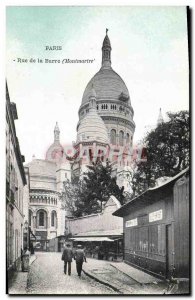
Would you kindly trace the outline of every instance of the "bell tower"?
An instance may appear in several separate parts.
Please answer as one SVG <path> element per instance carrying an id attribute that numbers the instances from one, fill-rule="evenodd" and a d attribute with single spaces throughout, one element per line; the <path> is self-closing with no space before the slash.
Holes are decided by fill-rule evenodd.
<path id="1" fill-rule="evenodd" d="M 57 121 L 54 129 L 54 142 L 59 142 L 60 140 L 60 132 L 59 127 Z"/>
<path id="2" fill-rule="evenodd" d="M 159 114 L 157 122 L 157 125 L 159 125 L 165 122 L 164 121 L 162 114 L 161 107 L 159 113 Z"/>
<path id="3" fill-rule="evenodd" d="M 110 41 L 108 35 L 107 36 L 108 29 L 106 29 L 106 35 L 103 42 L 102 49 L 102 68 L 111 68 L 111 49 L 112 51 Z"/>

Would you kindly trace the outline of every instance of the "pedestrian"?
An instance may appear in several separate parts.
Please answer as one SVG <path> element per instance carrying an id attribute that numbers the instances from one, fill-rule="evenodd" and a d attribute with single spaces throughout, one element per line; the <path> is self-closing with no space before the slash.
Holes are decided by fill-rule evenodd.
<path id="1" fill-rule="evenodd" d="M 75 252 L 74 258 L 76 261 L 76 267 L 79 278 L 81 276 L 82 266 L 84 261 L 87 262 L 86 259 L 85 253 L 84 250 L 83 250 L 81 245 L 78 245 L 77 248 L 78 248 Z"/>
<path id="2" fill-rule="evenodd" d="M 70 244 L 66 244 L 64 250 L 63 249 L 62 259 L 64 262 L 64 274 L 66 274 L 67 272 L 67 266 L 68 264 L 68 275 L 71 275 L 71 266 L 72 258 L 74 257 L 73 252 L 73 251 Z"/>

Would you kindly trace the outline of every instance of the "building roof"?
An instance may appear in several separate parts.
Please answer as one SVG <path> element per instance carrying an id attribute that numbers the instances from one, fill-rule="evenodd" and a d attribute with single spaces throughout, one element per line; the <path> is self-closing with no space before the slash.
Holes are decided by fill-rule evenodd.
<path id="1" fill-rule="evenodd" d="M 88 142 L 92 142 L 94 141 L 107 144 L 109 143 L 108 132 L 107 134 L 107 129 L 101 117 L 98 115 L 96 107 L 96 92 L 92 83 L 89 92 L 89 96 L 90 106 L 89 111 L 85 116 L 80 122 L 78 126 L 77 139 L 77 143 L 83 141 Z"/>
<path id="2" fill-rule="evenodd" d="M 106 35 L 104 39 L 102 49 L 103 47 L 107 47 L 111 48 L 111 45 L 110 40 L 107 34 L 107 33 L 106 31 Z"/>
<path id="3" fill-rule="evenodd" d="M 30 176 L 35 175 L 45 176 L 52 177 L 56 177 L 56 163 L 54 162 L 49 161 L 41 159 L 34 159 L 29 163 L 25 165 L 25 167 L 29 167 L 29 170 Z"/>
<path id="4" fill-rule="evenodd" d="M 81 106 L 82 105 L 89 102 L 89 95 L 91 91 L 91 85 L 93 84 L 95 90 L 97 95 L 96 97 L 98 101 L 101 100 L 115 100 L 119 101 L 122 100 L 129 101 L 130 97 L 129 96 L 129 92 L 126 86 L 126 85 L 120 76 L 112 69 L 111 64 L 111 45 L 110 40 L 107 34 L 108 29 L 106 29 L 106 35 L 103 42 L 102 49 L 102 64 L 101 68 L 93 77 L 89 82 L 86 87 L 83 95 L 82 102 Z M 123 95 L 123 97 L 120 96 Z"/>
<path id="5" fill-rule="evenodd" d="M 106 68 L 101 68 L 88 83 L 85 89 L 82 100 L 82 105 L 89 102 L 89 96 L 91 89 L 91 85 L 93 84 L 97 96 L 97 100 L 115 100 L 119 101 L 122 92 L 125 95 L 129 98 L 129 92 L 122 78 L 110 67 L 111 68 L 104 69 Z"/>
<path id="6" fill-rule="evenodd" d="M 160 192 L 163 188 L 167 188 L 171 185 L 174 185 L 175 181 L 186 174 L 189 173 L 189 167 L 179 173 L 175 176 L 162 183 L 161 185 L 153 187 L 148 189 L 144 192 L 138 196 L 134 198 L 127 203 L 122 206 L 112 214 L 115 216 L 123 217 L 129 213 L 129 211 L 128 209 L 133 207 L 135 204 L 139 204 L 142 201 L 148 200 L 148 198 L 154 194 L 156 192 Z M 156 199 L 159 200 L 158 196 Z"/>
<path id="7" fill-rule="evenodd" d="M 62 146 L 59 141 L 54 141 L 50 146 L 47 151 L 46 154 L 46 160 L 55 162 L 59 162 L 62 158 L 64 153 L 64 150 Z"/>

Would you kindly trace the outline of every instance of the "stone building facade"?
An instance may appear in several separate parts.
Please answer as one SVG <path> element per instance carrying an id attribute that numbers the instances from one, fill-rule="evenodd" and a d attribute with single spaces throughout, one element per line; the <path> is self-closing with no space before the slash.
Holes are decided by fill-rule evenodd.
<path id="1" fill-rule="evenodd" d="M 28 220 L 28 214 L 26 215 L 28 203 L 28 187 L 25 173 L 23 165 L 24 160 L 24 156 L 21 155 L 19 143 L 16 133 L 15 122 L 18 118 L 17 111 L 15 103 L 10 101 L 9 92 L 6 84 L 6 261 L 7 265 L 8 275 L 11 274 L 11 271 L 19 268 L 21 260 L 21 249 L 23 249 L 24 220 L 24 219 Z"/>
<path id="2" fill-rule="evenodd" d="M 87 142 L 95 143 L 101 135 L 101 131 L 97 126 L 93 136 L 93 142 L 91 137 L 88 133 L 90 128 L 86 128 L 86 132 L 83 131 L 81 136 L 81 128 L 89 117 L 88 114 L 91 114 L 91 97 L 95 95 L 96 104 L 95 106 L 97 114 L 101 117 L 105 126 L 107 133 L 109 149 L 109 160 L 113 163 L 114 175 L 117 176 L 117 182 L 119 186 L 124 186 L 125 190 L 129 190 L 130 188 L 127 176 L 131 170 L 131 157 L 133 145 L 133 137 L 135 129 L 135 124 L 133 120 L 134 112 L 131 103 L 131 101 L 128 89 L 122 78 L 115 72 L 111 66 L 111 44 L 106 30 L 106 35 L 103 42 L 102 49 L 102 64 L 100 69 L 89 82 L 86 87 L 82 98 L 82 102 L 78 112 L 79 116 L 79 121 L 77 127 L 77 144 L 82 142 L 85 146 Z"/>
<path id="3" fill-rule="evenodd" d="M 68 157 L 60 143 L 60 130 L 57 122 L 54 129 L 54 141 L 49 148 L 44 159 L 35 159 L 26 166 L 29 168 L 30 182 L 30 197 L 29 224 L 38 241 L 41 241 L 41 248 L 46 251 L 48 241 L 54 238 L 64 234 L 65 226 L 65 212 L 60 197 L 63 187 L 64 180 L 71 180 L 72 175 L 80 176 L 87 170 L 86 166 L 99 159 L 105 162 L 107 157 L 113 164 L 113 176 L 117 176 L 117 182 L 120 187 L 124 186 L 125 190 L 130 190 L 128 175 L 131 170 L 129 163 L 131 160 L 131 152 L 133 144 L 133 138 L 135 127 L 133 119 L 134 114 L 128 89 L 122 78 L 111 68 L 111 44 L 107 32 L 102 45 L 102 64 L 100 69 L 89 82 L 86 87 L 82 98 L 82 102 L 79 111 L 79 121 L 77 127 L 77 136 L 76 141 L 73 146 L 76 153 L 74 157 Z M 115 161 L 113 157 L 117 158 Z"/>
<path id="4" fill-rule="evenodd" d="M 64 235 L 65 225 L 65 211 L 60 197 L 63 186 L 63 181 L 70 178 L 70 164 L 66 162 L 63 162 L 63 149 L 60 143 L 60 131 L 57 123 L 54 129 L 54 141 L 47 151 L 45 159 L 37 159 L 34 157 L 32 161 L 25 166 L 29 168 L 30 182 L 30 191 L 29 214 L 29 225 L 33 234 L 36 238 L 40 250 L 48 251 L 48 244 L 51 239 Z"/>
<path id="5" fill-rule="evenodd" d="M 67 234 L 72 237 L 68 240 L 73 242 L 74 246 L 77 244 L 82 244 L 85 248 L 88 256 L 97 257 L 98 259 L 98 253 L 96 250 L 97 248 L 102 249 L 102 253 L 105 253 L 103 258 L 110 259 L 122 259 L 123 255 L 123 224 L 122 220 L 112 215 L 114 212 L 121 207 L 120 203 L 114 196 L 110 196 L 110 197 L 101 213 L 85 216 L 78 218 L 66 218 L 66 224 Z"/>

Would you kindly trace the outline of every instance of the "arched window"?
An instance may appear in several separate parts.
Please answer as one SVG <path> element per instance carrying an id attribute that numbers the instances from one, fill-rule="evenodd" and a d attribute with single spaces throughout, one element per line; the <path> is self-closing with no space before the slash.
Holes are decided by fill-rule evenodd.
<path id="1" fill-rule="evenodd" d="M 52 227 L 56 227 L 56 212 L 54 211 L 52 211 L 51 216 L 51 225 Z"/>
<path id="2" fill-rule="evenodd" d="M 117 130 L 113 129 L 111 131 L 111 137 L 110 141 L 111 139 L 111 144 L 114 145 L 116 145 L 116 131 Z"/>
<path id="3" fill-rule="evenodd" d="M 45 211 L 43 210 L 39 210 L 37 213 L 37 223 L 38 227 L 45 227 L 45 229 L 47 224 L 46 223 L 47 215 Z"/>
<path id="4" fill-rule="evenodd" d="M 119 145 L 122 146 L 123 146 L 124 142 L 124 132 L 121 130 L 119 133 Z"/>
<path id="5" fill-rule="evenodd" d="M 39 214 L 39 226 L 44 226 L 44 213 L 42 210 Z"/>
<path id="6" fill-rule="evenodd" d="M 130 136 L 129 133 L 127 133 L 126 138 L 126 144 L 129 144 L 130 140 Z"/>

